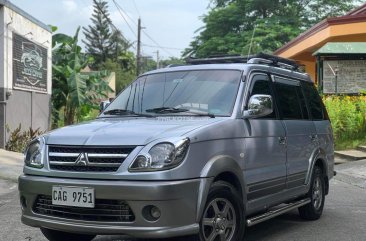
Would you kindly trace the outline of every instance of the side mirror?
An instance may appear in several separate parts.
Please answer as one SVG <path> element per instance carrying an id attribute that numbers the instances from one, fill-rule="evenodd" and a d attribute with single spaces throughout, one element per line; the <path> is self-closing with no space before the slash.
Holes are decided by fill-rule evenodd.
<path id="1" fill-rule="evenodd" d="M 246 118 L 255 118 L 267 116 L 273 112 L 273 104 L 272 97 L 269 95 L 254 95 L 250 97 L 248 104 L 248 110 L 244 110 L 243 117 Z"/>
<path id="2" fill-rule="evenodd" d="M 110 103 L 110 101 L 104 101 L 100 102 L 100 104 L 99 109 L 100 113 L 106 109 Z"/>

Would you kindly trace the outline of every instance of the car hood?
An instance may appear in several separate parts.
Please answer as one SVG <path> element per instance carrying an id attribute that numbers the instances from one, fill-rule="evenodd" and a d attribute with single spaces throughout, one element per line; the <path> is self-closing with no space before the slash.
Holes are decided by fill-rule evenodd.
<path id="1" fill-rule="evenodd" d="M 152 141 L 164 138 L 181 136 L 198 128 L 222 121 L 227 118 L 220 118 L 184 117 L 180 116 L 176 117 L 168 116 L 170 117 L 144 118 L 105 118 L 61 128 L 48 133 L 45 137 L 47 144 L 54 145 L 106 145 L 110 146 L 117 145 L 145 145 Z"/>

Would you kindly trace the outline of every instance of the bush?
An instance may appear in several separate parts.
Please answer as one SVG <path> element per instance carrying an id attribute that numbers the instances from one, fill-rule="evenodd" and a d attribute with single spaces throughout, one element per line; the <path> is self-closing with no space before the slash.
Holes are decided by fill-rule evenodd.
<path id="1" fill-rule="evenodd" d="M 39 128 L 35 130 L 34 131 L 31 127 L 27 130 L 22 132 L 21 124 L 19 124 L 19 125 L 14 131 L 10 133 L 10 136 L 8 141 L 6 144 L 5 149 L 9 151 L 20 152 L 24 152 L 27 145 L 30 141 L 39 135 L 43 133 Z"/>
<path id="2" fill-rule="evenodd" d="M 366 96 L 324 96 L 323 100 L 326 107 L 332 124 L 335 140 L 336 145 L 336 149 L 344 149 L 353 148 L 358 145 L 366 143 Z"/>

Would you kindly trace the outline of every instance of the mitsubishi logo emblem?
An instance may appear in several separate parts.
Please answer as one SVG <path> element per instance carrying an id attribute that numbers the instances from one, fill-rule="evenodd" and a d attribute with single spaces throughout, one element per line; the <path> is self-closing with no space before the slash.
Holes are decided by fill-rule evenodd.
<path id="1" fill-rule="evenodd" d="M 75 160 L 75 165 L 78 166 L 87 166 L 89 162 L 88 163 L 88 158 L 87 153 L 81 152 L 83 153 L 80 153 L 76 161 Z"/>

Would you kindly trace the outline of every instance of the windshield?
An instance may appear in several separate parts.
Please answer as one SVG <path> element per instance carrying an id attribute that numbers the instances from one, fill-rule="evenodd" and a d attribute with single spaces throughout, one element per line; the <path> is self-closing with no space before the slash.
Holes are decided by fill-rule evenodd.
<path id="1" fill-rule="evenodd" d="M 230 116 L 232 112 L 240 81 L 241 72 L 234 70 L 204 70 L 200 71 L 183 71 L 153 74 L 140 77 L 128 87 L 108 106 L 104 112 L 105 115 L 113 113 L 156 114 L 161 114 L 178 113 L 182 115 L 203 114 L 219 116 Z"/>

